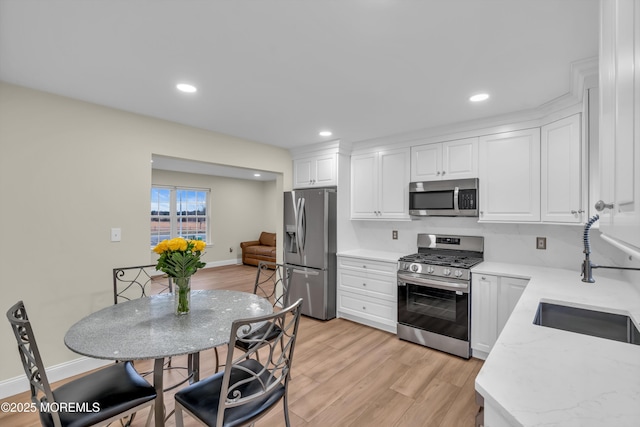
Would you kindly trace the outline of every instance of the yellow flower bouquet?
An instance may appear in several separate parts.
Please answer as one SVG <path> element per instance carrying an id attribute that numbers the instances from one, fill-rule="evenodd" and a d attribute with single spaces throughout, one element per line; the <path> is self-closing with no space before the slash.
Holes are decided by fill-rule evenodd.
<path id="1" fill-rule="evenodd" d="M 200 268 L 204 267 L 206 264 L 199 260 L 206 245 L 205 241 L 195 240 L 189 240 L 182 238 L 175 238 L 161 241 L 152 251 L 160 255 L 155 269 L 165 273 L 175 282 L 176 286 L 176 314 L 185 314 L 189 312 L 190 294 L 190 277 Z"/>

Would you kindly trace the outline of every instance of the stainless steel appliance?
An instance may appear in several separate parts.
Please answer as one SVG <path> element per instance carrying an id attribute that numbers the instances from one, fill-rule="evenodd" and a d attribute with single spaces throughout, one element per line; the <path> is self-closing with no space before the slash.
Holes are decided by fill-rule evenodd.
<path id="1" fill-rule="evenodd" d="M 472 179 L 450 180 L 415 182 L 411 182 L 409 189 L 409 214 L 415 216 L 459 216 L 478 217 L 478 178 Z"/>
<path id="2" fill-rule="evenodd" d="M 398 319 L 397 334 L 399 338 L 450 353 L 465 358 L 470 358 L 470 315 L 471 291 L 470 268 L 483 261 L 484 237 L 423 234 L 418 234 L 417 243 L 419 252 L 400 258 L 398 265 Z"/>
<path id="3" fill-rule="evenodd" d="M 320 189 L 297 190 L 284 193 L 284 264 L 292 270 L 289 282 L 289 302 L 303 297 L 302 314 L 319 319 L 326 320 L 336 317 L 336 189 Z"/>

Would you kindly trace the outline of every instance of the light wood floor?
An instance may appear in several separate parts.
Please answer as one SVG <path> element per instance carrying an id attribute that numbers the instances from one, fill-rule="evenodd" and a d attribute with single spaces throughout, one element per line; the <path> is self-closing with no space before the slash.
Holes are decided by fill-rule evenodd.
<path id="1" fill-rule="evenodd" d="M 478 407 L 475 403 L 474 380 L 483 362 L 477 359 L 466 360 L 400 340 L 395 335 L 342 319 L 320 321 L 303 316 L 296 345 L 289 392 L 289 409 L 292 426 L 321 427 L 415 427 L 422 426 L 455 427 L 472 427 Z M 192 279 L 192 287 L 196 289 L 231 289 L 251 292 L 257 268 L 249 266 L 224 266 L 199 271 Z M 37 414 L 9 414 L 0 412 L 0 424 L 4 427 L 40 426 Z M 281 404 L 256 423 L 257 427 L 284 426 Z M 202 378 L 212 374 L 214 367 L 213 349 L 201 354 Z M 28 393 L 21 393 L 0 402 L 29 402 Z M 174 391 L 165 393 L 166 411 L 172 411 Z M 136 368 L 141 372 L 152 369 L 152 362 L 136 363 Z M 165 384 L 184 375 L 178 371 L 167 374 Z M 134 420 L 133 426 L 144 426 L 146 411 Z M 199 425 L 187 416 L 185 426 Z M 174 364 L 179 365 L 185 361 L 174 357 Z M 175 426 L 173 417 L 167 421 L 167 426 Z M 220 351 L 223 362 L 226 353 L 224 349 Z M 54 388 L 62 383 L 54 383 Z"/>

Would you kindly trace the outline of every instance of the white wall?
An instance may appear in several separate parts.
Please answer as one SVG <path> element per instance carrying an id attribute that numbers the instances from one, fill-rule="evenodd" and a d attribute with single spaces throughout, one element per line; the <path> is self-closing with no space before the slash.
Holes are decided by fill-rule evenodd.
<path id="1" fill-rule="evenodd" d="M 222 265 L 241 261 L 241 253 L 240 242 L 244 241 L 255 240 L 259 237 L 261 231 L 275 232 L 275 221 L 277 210 L 276 181 L 255 181 L 197 174 L 185 173 L 153 169 L 152 174 L 152 184 L 158 185 L 206 188 L 211 190 L 211 205 L 209 211 L 211 223 L 211 240 L 205 251 L 202 259 L 210 265 Z M 152 253 L 151 263 L 157 261 L 157 255 Z"/>
<path id="2" fill-rule="evenodd" d="M 0 220 L 3 242 L 0 246 L 1 296 L 0 310 L 4 313 L 17 300 L 24 300 L 38 337 L 40 350 L 47 366 L 57 365 L 80 357 L 66 348 L 63 341 L 66 330 L 79 319 L 112 303 L 111 274 L 115 266 L 143 264 L 150 262 L 149 239 L 149 216 L 152 154 L 265 170 L 280 174 L 272 192 L 278 213 L 265 219 L 272 222 L 273 228 L 281 236 L 282 191 L 290 189 L 292 161 L 287 150 L 57 96 L 0 82 Z M 24 375 L 14 344 L 15 340 L 8 325 L 0 329 L 0 381 Z M 122 242 L 110 242 L 110 230 L 113 226 L 122 228 Z"/>
<path id="3" fill-rule="evenodd" d="M 580 276 L 581 263 L 584 258 L 583 226 L 528 224 L 496 224 L 478 223 L 476 218 L 454 218 L 430 217 L 406 221 L 351 221 L 355 237 L 350 243 L 349 247 L 343 246 L 341 250 L 356 248 L 376 249 L 410 254 L 417 251 L 416 243 L 417 233 L 427 233 L 484 236 L 484 260 L 562 268 L 573 270 Z M 623 253 L 602 240 L 598 229 L 591 229 L 591 259 L 595 264 L 624 266 L 628 257 Z M 601 269 L 594 271 L 594 278 L 599 275 L 619 277 L 621 272 Z M 536 237 L 547 237 L 547 250 L 536 249 Z M 398 240 L 392 240 L 392 230 L 398 230 Z"/>

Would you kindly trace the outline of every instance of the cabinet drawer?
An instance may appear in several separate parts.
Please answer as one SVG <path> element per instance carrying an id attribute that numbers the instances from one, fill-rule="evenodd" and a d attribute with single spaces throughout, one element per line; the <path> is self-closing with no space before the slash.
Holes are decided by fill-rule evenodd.
<path id="1" fill-rule="evenodd" d="M 371 296 L 377 296 L 387 298 L 392 301 L 397 292 L 397 281 L 394 275 L 390 277 L 372 274 L 368 272 L 362 273 L 358 271 L 346 270 L 339 270 L 339 283 L 342 289 L 350 291 L 371 293 Z"/>
<path id="2" fill-rule="evenodd" d="M 342 268 L 357 269 L 367 272 L 370 272 L 388 274 L 395 276 L 397 272 L 397 263 L 393 263 L 378 261 L 374 261 L 366 259 L 356 258 L 339 257 L 338 267 Z"/>
<path id="3" fill-rule="evenodd" d="M 339 310 L 381 322 L 386 323 L 395 324 L 397 317 L 397 305 L 394 303 L 376 299 L 361 295 L 344 292 L 340 292 L 339 297 Z"/>

